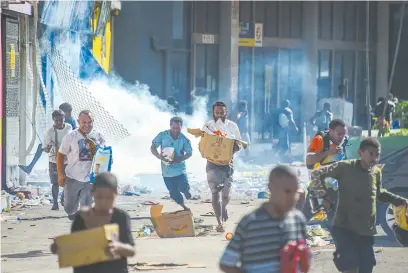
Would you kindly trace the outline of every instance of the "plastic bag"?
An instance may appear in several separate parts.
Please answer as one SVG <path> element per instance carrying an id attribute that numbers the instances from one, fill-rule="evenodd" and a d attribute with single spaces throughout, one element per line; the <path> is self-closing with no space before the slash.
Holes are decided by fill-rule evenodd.
<path id="1" fill-rule="evenodd" d="M 230 132 L 228 128 L 225 124 L 221 119 L 218 119 L 212 126 L 208 126 L 208 125 L 204 127 L 204 132 L 208 133 L 206 134 L 222 136 L 226 137 L 230 139 L 235 139 L 235 136 Z"/>
<path id="2" fill-rule="evenodd" d="M 90 182 L 92 183 L 94 180 L 96 175 L 103 172 L 109 172 L 111 171 L 112 161 L 112 148 L 109 146 L 102 146 L 98 145 L 96 148 L 95 154 L 93 158 L 92 166 L 90 176 Z"/>
<path id="3" fill-rule="evenodd" d="M 163 161 L 164 164 L 168 165 L 171 163 L 168 163 L 174 159 L 174 147 L 167 147 L 163 148 L 161 152 L 163 157 L 168 161 Z"/>

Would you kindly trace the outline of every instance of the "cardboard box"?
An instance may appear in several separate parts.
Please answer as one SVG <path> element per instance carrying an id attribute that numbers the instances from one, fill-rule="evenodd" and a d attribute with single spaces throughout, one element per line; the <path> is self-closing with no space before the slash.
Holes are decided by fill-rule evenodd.
<path id="1" fill-rule="evenodd" d="M 229 139 L 225 137 L 215 136 L 217 135 L 211 135 L 199 129 L 188 129 L 189 133 L 197 137 L 201 137 L 199 145 L 199 150 L 203 158 L 205 158 L 209 161 L 215 164 L 220 165 L 228 165 L 231 161 L 233 157 L 233 147 L 236 140 L 242 145 L 245 150 L 248 146 L 246 142 L 237 140 Z"/>
<path id="2" fill-rule="evenodd" d="M 86 265 L 112 260 L 105 252 L 107 248 L 109 241 L 119 240 L 119 226 L 116 224 L 109 224 L 101 227 L 77 232 L 67 235 L 60 236 L 55 239 L 58 249 L 59 268 L 70 267 L 74 267 Z"/>
<path id="3" fill-rule="evenodd" d="M 189 211 L 181 211 L 162 213 L 163 205 L 153 205 L 150 210 L 151 216 L 151 220 L 155 228 L 157 235 L 162 238 L 190 237 L 195 237 L 195 228 L 193 220 L 193 214 Z"/>

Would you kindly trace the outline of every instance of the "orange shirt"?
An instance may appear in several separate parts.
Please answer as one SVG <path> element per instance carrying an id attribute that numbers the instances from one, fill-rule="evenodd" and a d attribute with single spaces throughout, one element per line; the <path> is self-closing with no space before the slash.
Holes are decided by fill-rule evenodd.
<path id="1" fill-rule="evenodd" d="M 312 140 L 308 149 L 307 154 L 307 155 L 311 155 L 323 152 L 324 146 L 323 136 L 317 135 Z M 344 159 L 344 153 L 340 153 L 333 155 L 329 155 L 320 162 L 321 163 L 314 166 L 329 164 L 333 162 L 336 162 Z M 333 143 L 330 140 L 330 146 L 332 147 L 336 147 L 337 145 Z"/>
<path id="2" fill-rule="evenodd" d="M 314 154 L 321 153 L 323 150 L 324 143 L 323 142 L 323 137 L 319 135 L 318 135 L 314 137 L 313 138 L 311 142 L 307 151 L 308 156 L 309 154 L 313 155 Z"/>

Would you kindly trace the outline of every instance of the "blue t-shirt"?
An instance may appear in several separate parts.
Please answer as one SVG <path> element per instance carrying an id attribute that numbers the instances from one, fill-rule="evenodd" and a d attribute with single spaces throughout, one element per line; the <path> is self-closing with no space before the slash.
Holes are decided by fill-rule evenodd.
<path id="1" fill-rule="evenodd" d="M 162 149 L 168 147 L 174 147 L 174 156 L 178 157 L 182 156 L 186 154 L 192 153 L 192 147 L 190 141 L 184 134 L 180 133 L 177 139 L 173 139 L 170 133 L 170 129 L 165 131 L 161 132 L 153 139 L 152 143 L 156 148 L 160 147 Z M 161 164 L 163 177 L 173 177 L 181 175 L 186 173 L 186 166 L 184 161 L 180 163 L 176 163 L 168 165 L 163 162 Z"/>
<path id="2" fill-rule="evenodd" d="M 71 117 L 72 118 L 65 118 L 65 123 L 69 124 L 71 125 L 73 130 L 74 130 L 78 127 L 77 124 L 76 120 L 75 119 Z"/>

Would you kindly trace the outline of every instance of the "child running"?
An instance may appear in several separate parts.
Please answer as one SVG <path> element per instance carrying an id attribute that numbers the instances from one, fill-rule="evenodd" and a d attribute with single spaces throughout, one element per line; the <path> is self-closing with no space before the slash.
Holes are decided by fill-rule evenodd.
<path id="1" fill-rule="evenodd" d="M 270 191 L 270 200 L 259 208 L 244 217 L 239 223 L 232 239 L 225 251 L 220 262 L 220 268 L 223 272 L 230 273 L 246 272 L 247 273 L 281 273 L 281 249 L 290 241 L 295 241 L 305 239 L 306 233 L 306 221 L 303 215 L 300 211 L 294 209 L 297 199 L 298 182 L 296 173 L 290 167 L 282 166 L 277 166 L 270 172 L 268 187 Z"/>
<path id="2" fill-rule="evenodd" d="M 376 232 L 376 200 L 382 202 L 391 203 L 397 206 L 402 206 L 407 204 L 407 200 L 391 193 L 382 188 L 382 165 L 377 165 L 380 154 L 381 146 L 376 138 L 369 137 L 360 142 L 359 151 L 360 160 L 350 160 L 340 161 L 328 166 L 319 168 L 312 172 L 312 180 L 310 188 L 311 195 L 318 198 L 323 198 L 323 205 L 327 209 L 330 205 L 332 200 L 328 197 L 328 190 L 325 181 L 328 177 L 337 179 L 339 187 L 339 201 L 331 233 L 336 246 L 336 250 L 334 254 L 334 261 L 335 265 L 340 272 L 355 273 L 371 273 L 376 263 L 373 246 Z"/>
<path id="3" fill-rule="evenodd" d="M 74 268 L 73 273 L 128 273 L 127 262 L 127 257 L 134 256 L 135 252 L 133 239 L 131 234 L 130 219 L 128 214 L 124 211 L 114 207 L 114 202 L 117 195 L 118 184 L 117 179 L 113 174 L 107 173 L 101 173 L 95 177 L 92 190 L 94 204 L 92 208 L 84 208 L 76 214 L 71 228 L 71 232 L 75 232 L 98 227 L 108 224 L 119 224 L 119 241 L 110 243 L 106 253 L 116 259 L 115 260 Z M 59 252 L 54 242 L 51 249 L 54 254 Z"/>

